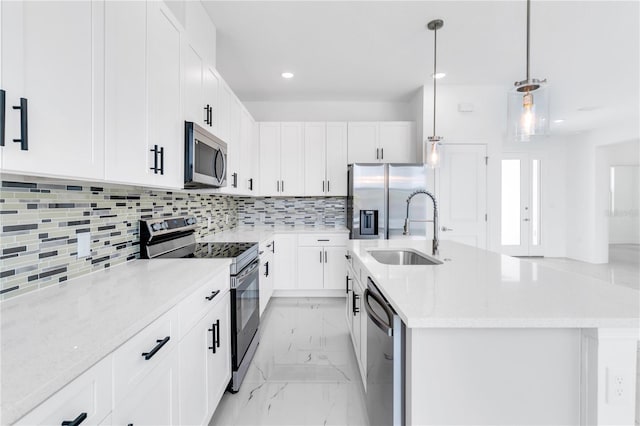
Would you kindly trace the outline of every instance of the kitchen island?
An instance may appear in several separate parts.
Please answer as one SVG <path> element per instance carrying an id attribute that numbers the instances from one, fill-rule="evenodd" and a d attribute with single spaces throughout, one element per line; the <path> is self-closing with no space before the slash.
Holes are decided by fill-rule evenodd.
<path id="1" fill-rule="evenodd" d="M 401 240 L 357 240 L 349 242 L 352 266 L 361 282 L 373 281 L 407 327 L 406 340 L 405 408 L 407 424 L 634 424 L 636 368 L 640 311 L 638 292 L 591 278 L 545 267 L 527 261 L 448 241 L 442 242 L 437 258 L 443 264 L 431 265 L 389 265 L 378 262 L 369 252 L 384 249 L 404 248 L 431 255 L 431 241 Z"/>

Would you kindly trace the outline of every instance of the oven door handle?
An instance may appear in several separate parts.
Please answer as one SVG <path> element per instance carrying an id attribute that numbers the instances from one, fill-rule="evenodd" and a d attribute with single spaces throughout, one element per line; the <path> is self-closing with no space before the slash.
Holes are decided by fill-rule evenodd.
<path id="1" fill-rule="evenodd" d="M 249 265 L 250 266 L 245 267 L 237 277 L 238 281 L 253 273 L 258 267 L 259 269 L 259 258 L 255 260 Z"/>

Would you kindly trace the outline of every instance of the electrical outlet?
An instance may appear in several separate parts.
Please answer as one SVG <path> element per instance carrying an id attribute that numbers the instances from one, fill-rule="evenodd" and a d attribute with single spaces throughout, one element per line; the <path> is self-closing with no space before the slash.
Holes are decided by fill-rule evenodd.
<path id="1" fill-rule="evenodd" d="M 632 383 L 631 376 L 628 371 L 612 368 L 607 368 L 607 403 L 613 405 L 623 405 L 628 403 L 633 400 L 634 389 Z"/>
<path id="2" fill-rule="evenodd" d="M 77 234 L 77 258 L 86 257 L 90 255 L 90 232 L 84 232 Z"/>

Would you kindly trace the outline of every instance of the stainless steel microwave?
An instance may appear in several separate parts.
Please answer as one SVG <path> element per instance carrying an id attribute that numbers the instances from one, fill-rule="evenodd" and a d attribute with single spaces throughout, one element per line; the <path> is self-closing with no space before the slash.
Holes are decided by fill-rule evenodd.
<path id="1" fill-rule="evenodd" d="M 192 122 L 185 121 L 185 170 L 184 188 L 187 189 L 193 188 L 222 187 L 226 186 L 227 152 L 227 144 L 216 137 L 203 128 Z"/>

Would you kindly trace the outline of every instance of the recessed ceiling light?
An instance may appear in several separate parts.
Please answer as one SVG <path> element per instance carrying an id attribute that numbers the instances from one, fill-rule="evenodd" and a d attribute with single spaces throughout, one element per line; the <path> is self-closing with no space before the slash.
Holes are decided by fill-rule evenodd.
<path id="1" fill-rule="evenodd" d="M 286 79 L 290 79 L 294 77 L 294 74 L 290 72 L 283 72 L 281 75 L 282 77 Z"/>
<path id="2" fill-rule="evenodd" d="M 432 78 L 436 79 L 440 79 L 446 76 L 446 73 L 442 72 L 437 72 L 439 73 L 432 74 Z"/>
<path id="3" fill-rule="evenodd" d="M 566 120 L 562 119 L 557 119 L 553 121 L 554 123 L 559 124 L 564 122 Z"/>

